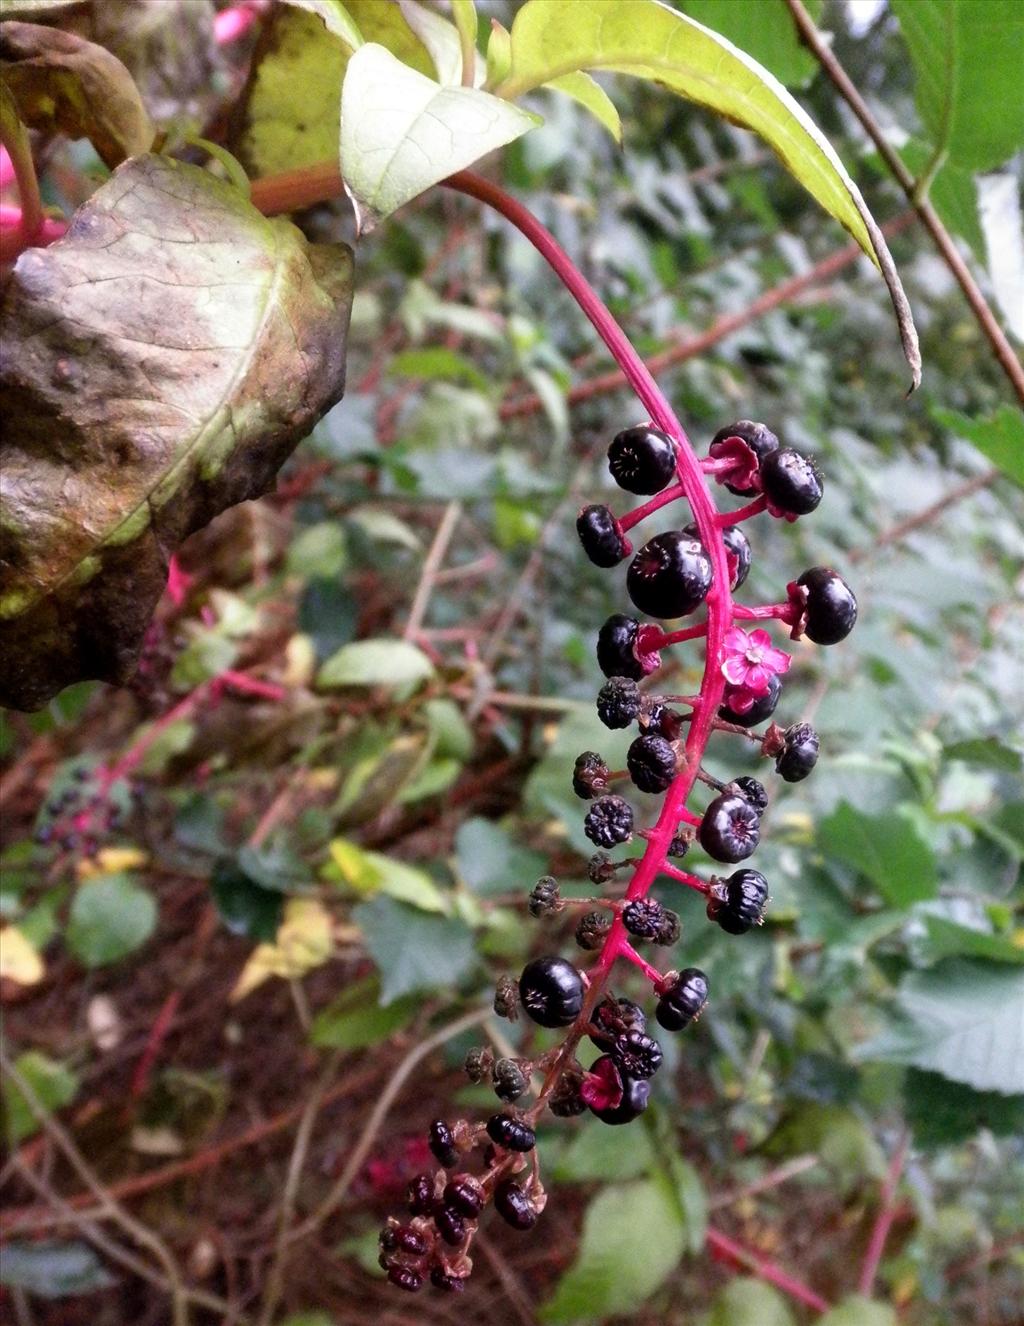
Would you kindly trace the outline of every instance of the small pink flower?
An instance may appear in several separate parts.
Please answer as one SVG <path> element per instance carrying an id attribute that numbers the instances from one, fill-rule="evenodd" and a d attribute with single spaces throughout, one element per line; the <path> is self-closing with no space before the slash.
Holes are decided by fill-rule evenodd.
<path id="1" fill-rule="evenodd" d="M 721 667 L 723 675 L 731 686 L 742 688 L 753 699 L 768 692 L 772 676 L 787 673 L 791 663 L 791 657 L 783 651 L 774 647 L 770 635 L 764 629 L 756 629 L 749 633 L 738 627 L 733 627 L 726 634 L 724 640 L 724 657 Z"/>
<path id="2" fill-rule="evenodd" d="M 623 1095 L 623 1083 L 615 1064 L 609 1056 L 603 1056 L 596 1061 L 591 1071 L 584 1076 L 580 1089 L 580 1095 L 586 1104 L 595 1109 L 613 1109 L 621 1103 Z"/>

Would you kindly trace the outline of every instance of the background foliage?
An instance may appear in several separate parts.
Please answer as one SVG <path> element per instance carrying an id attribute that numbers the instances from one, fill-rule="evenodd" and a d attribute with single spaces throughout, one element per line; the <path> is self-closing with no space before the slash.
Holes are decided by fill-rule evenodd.
<path id="1" fill-rule="evenodd" d="M 133 687 L 74 686 L 36 717 L 5 716 L 4 981 L 8 1051 L 41 1104 L 59 1115 L 106 1185 L 175 1250 L 192 1281 L 251 1310 L 265 1292 L 290 1154 L 305 1161 L 290 1203 L 314 1213 L 344 1170 L 394 1072 L 436 1030 L 487 1002 L 496 975 L 571 938 L 525 920 L 525 892 L 549 868 L 582 894 L 586 844 L 567 772 L 581 748 L 621 755 L 593 715 L 595 627 L 622 604 L 622 583 L 585 563 L 572 528 L 576 508 L 607 491 L 604 446 L 638 415 L 629 395 L 601 384 L 607 365 L 577 311 L 526 242 L 468 202 L 434 191 L 405 208 L 359 245 L 346 394 L 297 452 L 272 495 L 226 512 L 182 549 L 183 591 L 163 601 Z M 492 1233 L 460 1304 L 416 1303 L 418 1320 L 707 1322 L 713 1326 L 795 1322 L 807 1311 L 756 1278 L 731 1243 L 790 1268 L 833 1304 L 827 1326 L 1017 1321 L 1023 1276 L 1024 925 L 1022 921 L 1024 625 L 1019 596 L 1024 426 L 958 289 L 792 30 L 781 0 L 691 0 L 685 5 L 795 87 L 855 174 L 876 216 L 900 225 L 891 242 L 922 332 L 925 384 L 911 400 L 883 286 L 864 258 L 815 273 L 845 237 L 749 136 L 638 82 L 602 82 L 624 114 L 624 151 L 570 100 L 543 92 L 528 103 L 546 122 L 494 161 L 503 182 L 555 231 L 643 349 L 668 361 L 659 375 L 698 447 L 735 416 L 758 418 L 821 458 L 829 489 L 813 521 L 757 528 L 751 598 L 777 598 L 782 569 L 828 562 L 849 573 L 862 603 L 859 627 L 836 657 L 797 648 L 784 710 L 819 727 L 824 759 L 807 783 L 775 788 L 759 866 L 774 884 L 768 925 L 739 944 L 704 924 L 698 899 L 672 897 L 685 922 L 678 963 L 700 960 L 716 997 L 658 1082 L 646 1130 L 557 1123 L 540 1142 L 552 1195 L 537 1238 Z M 1020 78 L 1013 76 L 1015 8 L 998 0 L 897 0 L 864 24 L 846 4 L 828 3 L 819 20 L 914 171 L 932 170 L 932 199 L 1012 325 L 1015 295 L 1005 250 L 1021 240 L 992 219 L 1020 182 Z M 417 1140 L 429 1118 L 486 1102 L 457 1070 L 475 1032 L 467 1029 L 419 1060 L 341 1195 L 284 1270 L 281 1321 L 408 1320 L 374 1276 L 379 1217 L 422 1163 Z M 10 1170 L 3 1283 L 40 1320 L 163 1321 L 160 1292 L 102 1257 Z M 291 162 L 318 91 L 287 63 L 305 52 L 279 33 L 229 141 L 250 168 Z M 92 858 L 43 842 L 61 794 L 86 798 L 129 751 L 142 754 L 109 789 L 123 813 Z M 852 1299 L 888 1165 L 907 1148 L 874 1303 Z M 43 186 L 65 205 L 104 168 L 82 145 L 56 145 Z M 6 1084 L 6 1138 L 30 1167 L 51 1147 L 28 1101 Z M 342 202 L 301 218 L 311 241 L 353 239 Z M 725 739 L 711 747 L 719 776 L 756 771 Z M 282 699 L 221 684 L 236 669 L 282 689 Z M 61 1160 L 46 1181 L 65 1195 L 83 1186 Z M 505 1024 L 489 1033 L 520 1045 L 545 1033 Z M 249 50 L 220 57 L 222 90 Z M 804 275 L 794 296 L 775 302 L 769 292 Z M 350 5 L 362 27 L 386 7 Z M 680 652 L 680 689 L 700 662 Z M 479 6 L 508 23 L 511 5 Z M 148 46 L 154 79 L 167 57 Z"/>

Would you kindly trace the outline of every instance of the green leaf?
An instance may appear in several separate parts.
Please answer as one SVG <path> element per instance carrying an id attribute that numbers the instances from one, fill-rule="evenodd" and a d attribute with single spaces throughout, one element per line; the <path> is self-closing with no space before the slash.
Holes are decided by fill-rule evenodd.
<path id="1" fill-rule="evenodd" d="M 816 1152 L 823 1164 L 831 1170 L 840 1189 L 846 1193 L 862 1185 L 865 1181 L 880 1178 L 885 1169 L 884 1157 L 870 1129 L 860 1116 L 852 1110 L 836 1104 L 822 1104 L 812 1101 L 802 1101 L 788 1110 L 764 1145 L 765 1154 L 772 1156 L 787 1156 Z"/>
<path id="2" fill-rule="evenodd" d="M 301 531 L 291 544 L 288 550 L 286 563 L 288 571 L 307 580 L 314 579 L 332 580 L 341 575 L 347 564 L 347 545 L 343 527 L 334 520 L 315 524 Z"/>
<path id="3" fill-rule="evenodd" d="M 998 1136 L 1014 1136 L 1024 1133 L 1024 1094 L 1016 1095 L 976 1091 L 939 1074 L 910 1068 L 904 1077 L 903 1095 L 906 1118 L 913 1130 L 915 1145 L 928 1148 L 955 1145 L 969 1140 L 983 1127 Z"/>
<path id="4" fill-rule="evenodd" d="M 224 925 L 233 933 L 268 942 L 273 942 L 283 915 L 284 895 L 264 887 L 255 881 L 233 859 L 225 858 L 215 863 L 210 880 L 211 895 Z"/>
<path id="5" fill-rule="evenodd" d="M 778 1291 L 763 1281 L 747 1277 L 741 1277 L 732 1280 L 714 1297 L 706 1326 L 795 1326 L 795 1321 L 786 1301 Z"/>
<path id="6" fill-rule="evenodd" d="M 458 872 L 464 883 L 477 895 L 485 897 L 512 892 L 520 893 L 524 898 L 546 867 L 545 857 L 518 844 L 507 832 L 491 821 L 481 818 L 472 818 L 461 824 L 456 834 L 455 847 Z"/>
<path id="7" fill-rule="evenodd" d="M 16 1067 L 42 1105 L 49 1111 L 55 1112 L 71 1102 L 78 1091 L 78 1078 L 68 1067 L 35 1050 L 29 1050 L 20 1055 L 15 1062 Z M 39 1125 L 25 1098 L 13 1084 L 7 1083 L 3 1089 L 4 1132 L 11 1147 L 37 1132 Z"/>
<path id="8" fill-rule="evenodd" d="M 977 737 L 956 742 L 944 748 L 944 758 L 948 760 L 957 760 L 1002 772 L 1019 773 L 1024 769 L 1024 755 L 1019 751 L 1005 744 L 997 737 Z"/>
<path id="9" fill-rule="evenodd" d="M 397 1030 L 411 1021 L 421 1006 L 421 1000 L 412 996 L 401 998 L 385 1006 L 380 1004 L 380 983 L 374 976 L 347 988 L 316 1015 L 311 1026 L 310 1038 L 313 1044 L 323 1048 L 352 1050 L 383 1043 Z"/>
<path id="10" fill-rule="evenodd" d="M 449 908 L 448 900 L 431 878 L 422 870 L 379 853 L 366 850 L 345 839 L 337 838 L 330 843 L 330 862 L 322 872 L 326 878 L 342 882 L 359 895 L 365 896 L 383 893 L 423 911 L 447 912 Z"/>
<path id="11" fill-rule="evenodd" d="M 1020 60 L 1024 42 L 1024 9 L 1014 0 L 893 0 L 893 10 L 901 25 L 915 72 L 915 93 L 918 112 L 937 153 L 947 153 L 955 163 L 972 171 L 988 170 L 1002 164 L 1024 145 L 1024 81 L 1020 77 Z"/>
<path id="12" fill-rule="evenodd" d="M 1010 935 L 996 934 L 991 931 L 960 923 L 946 916 L 926 913 L 919 917 L 925 928 L 925 935 L 913 945 L 914 958 L 922 965 L 935 963 L 947 957 L 960 956 L 983 958 L 992 961 L 1024 965 L 1024 947 L 1016 943 Z"/>
<path id="13" fill-rule="evenodd" d="M 165 587 L 168 557 L 182 540 L 227 507 L 263 493 L 298 441 L 343 393 L 352 254 L 343 244 L 310 245 L 290 222 L 265 218 L 229 184 L 190 164 L 155 155 L 128 159 L 79 209 L 66 236 L 9 270 L 3 293 L 5 340 L 2 386 L 11 405 L 5 462 L 4 532 L 8 545 L 0 572 L 0 650 L 5 658 L 1 704 L 37 708 L 62 687 L 85 676 L 121 684 L 132 674 L 152 612 Z M 61 419 L 61 446 L 49 446 L 56 417 Z M 67 390 L 67 364 L 74 365 L 75 390 Z"/>
<path id="14" fill-rule="evenodd" d="M 258 885 L 265 889 L 280 893 L 291 893 L 311 886 L 312 880 L 310 868 L 289 843 L 279 835 L 257 847 L 246 845 L 239 850 L 237 859 L 240 868 Z"/>
<path id="15" fill-rule="evenodd" d="M 68 946 L 78 959 L 88 967 L 102 966 L 124 957 L 144 944 L 154 931 L 157 919 L 156 904 L 148 891 L 138 885 L 129 874 L 120 873 L 86 881 L 79 886 L 72 901 L 66 935 Z"/>
<path id="16" fill-rule="evenodd" d="M 383 46 L 369 42 L 351 57 L 343 82 L 340 159 L 341 170 L 362 233 L 441 179 L 468 166 L 491 151 L 510 142 L 541 122 L 539 118 L 482 91 L 463 87 L 445 87 L 403 64 Z"/>
<path id="17" fill-rule="evenodd" d="M 817 1326 L 896 1326 L 897 1318 L 895 1311 L 890 1305 L 871 1300 L 860 1294 L 849 1295 L 817 1321 Z"/>
<path id="18" fill-rule="evenodd" d="M 931 410 L 933 418 L 957 436 L 969 440 L 1004 474 L 1024 487 L 1024 416 L 1012 406 L 1004 405 L 996 413 L 985 418 L 972 418 L 952 410 L 936 407 Z"/>
<path id="19" fill-rule="evenodd" d="M 430 55 L 433 68 L 429 72 L 440 84 L 458 86 L 462 84 L 463 52 L 458 28 L 443 16 L 415 0 L 398 0 L 403 17 L 420 40 Z"/>
<path id="20" fill-rule="evenodd" d="M 88 138 L 105 164 L 112 169 L 128 157 L 146 152 L 153 142 L 154 128 L 130 73 L 120 60 L 101 46 L 69 32 L 42 25 L 5 21 L 0 32 L 0 75 L 13 96 L 23 123 L 46 134 L 62 133 L 73 139 Z"/>
<path id="21" fill-rule="evenodd" d="M 407 994 L 423 990 L 445 989 L 451 991 L 475 966 L 476 956 L 472 930 L 461 921 L 423 912 L 387 897 L 381 896 L 353 908 L 352 919 L 362 930 L 367 949 L 377 965 L 381 976 L 381 1004 L 388 1005 Z"/>
<path id="22" fill-rule="evenodd" d="M 930 200 L 946 226 L 969 244 L 976 259 L 983 265 L 986 261 L 986 246 L 979 213 L 979 196 L 976 180 L 972 172 L 947 159 L 933 177 L 929 189 Z M 899 154 L 914 177 L 919 179 L 934 161 L 934 150 L 921 140 L 912 139 L 899 149 Z M 876 156 L 881 174 L 887 175 L 888 167 Z"/>
<path id="23" fill-rule="evenodd" d="M 397 639 L 381 638 L 360 641 L 345 645 L 324 663 L 317 674 L 316 685 L 321 689 L 348 686 L 414 687 L 431 677 L 434 672 L 433 664 L 424 652 L 412 643 Z"/>
<path id="24" fill-rule="evenodd" d="M 937 889 L 937 873 L 934 852 L 922 835 L 917 822 L 903 807 L 884 813 L 866 814 L 856 810 L 845 801 L 818 826 L 818 842 L 827 855 L 855 869 L 871 881 L 890 905 L 903 907 L 934 896 Z"/>
<path id="25" fill-rule="evenodd" d="M 390 375 L 428 379 L 442 379 L 467 383 L 482 390 L 488 389 L 488 381 L 472 361 L 448 348 L 439 346 L 405 351 L 394 356 L 387 368 Z"/>
<path id="26" fill-rule="evenodd" d="M 583 71 L 574 71 L 548 81 L 544 86 L 568 96 L 594 116 L 610 134 L 616 143 L 622 144 L 622 129 L 621 120 L 617 109 L 602 87 L 588 74 Z"/>
<path id="27" fill-rule="evenodd" d="M 685 1233 L 678 1204 L 664 1184 L 648 1180 L 609 1186 L 596 1196 L 587 1209 L 576 1260 L 560 1280 L 553 1296 L 542 1307 L 538 1316 L 542 1322 L 573 1322 L 632 1312 L 663 1283 L 678 1262 L 685 1248 Z"/>
<path id="28" fill-rule="evenodd" d="M 634 1129 L 629 1146 L 623 1146 L 620 1131 L 593 1118 L 583 1123 L 554 1163 L 553 1176 L 558 1182 L 619 1181 L 640 1178 L 656 1161 L 656 1154 L 650 1136 L 644 1128 Z"/>
<path id="29" fill-rule="evenodd" d="M 881 1060 L 906 1064 L 938 1073 L 981 1091 L 994 1091 L 1009 1095 L 1024 1093 L 1024 970 L 953 959 L 925 972 L 910 973 L 900 984 L 897 994 L 897 1015 L 888 1029 L 856 1050 L 858 1060 Z"/>
<path id="30" fill-rule="evenodd" d="M 818 69 L 817 59 L 801 43 L 796 27 L 783 0 L 685 0 L 681 7 L 695 20 L 724 37 L 761 64 L 787 87 L 802 87 L 809 83 Z M 822 9 L 819 1 L 806 6 L 815 20 Z"/>
<path id="31" fill-rule="evenodd" d="M 314 15 L 322 21 L 326 29 L 353 51 L 363 44 L 363 38 L 346 5 L 340 0 L 284 0 L 284 3 Z"/>
<path id="32" fill-rule="evenodd" d="M 785 166 L 825 209 L 847 229 L 884 274 L 897 313 L 903 345 L 916 384 L 920 376 L 920 357 L 909 307 L 885 243 L 858 190 L 831 145 L 785 88 L 761 65 L 715 33 L 656 0 L 633 0 L 627 5 L 610 6 L 603 0 L 528 0 L 516 13 L 511 32 L 512 66 L 510 74 L 494 89 L 497 95 L 514 99 L 538 86 L 579 69 L 606 69 L 648 79 L 758 134 L 777 153 Z"/>
<path id="33" fill-rule="evenodd" d="M 116 1282 L 103 1265 L 93 1248 L 82 1242 L 65 1242 L 47 1239 L 37 1242 L 8 1241 L 0 1261 L 0 1283 L 47 1300 L 53 1300 L 93 1293 L 113 1286 Z"/>

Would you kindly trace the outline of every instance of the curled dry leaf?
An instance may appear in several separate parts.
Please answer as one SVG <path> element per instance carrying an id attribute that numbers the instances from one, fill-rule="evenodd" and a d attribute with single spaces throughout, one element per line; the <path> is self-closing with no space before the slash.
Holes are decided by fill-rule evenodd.
<path id="1" fill-rule="evenodd" d="M 165 584 L 168 558 L 183 539 L 227 507 L 265 492 L 288 454 L 343 393 L 346 337 L 352 296 L 352 258 L 345 245 L 310 245 L 288 221 L 264 219 L 233 187 L 194 167 L 152 155 L 127 161 L 76 215 L 65 238 L 48 248 L 26 250 L 7 278 L 0 305 L 6 330 L 0 374 L 5 436 L 0 493 L 2 504 L 0 556 L 0 704 L 37 709 L 70 682 L 91 677 L 122 683 L 135 667 L 146 625 Z"/>
<path id="2" fill-rule="evenodd" d="M 115 56 L 100 46 L 59 29 L 31 23 L 5 22 L 0 29 L 0 74 L 13 96 L 23 122 L 44 132 L 60 131 L 72 138 L 89 138 L 106 165 L 112 168 L 131 156 L 147 151 L 155 132 L 129 70 Z"/>

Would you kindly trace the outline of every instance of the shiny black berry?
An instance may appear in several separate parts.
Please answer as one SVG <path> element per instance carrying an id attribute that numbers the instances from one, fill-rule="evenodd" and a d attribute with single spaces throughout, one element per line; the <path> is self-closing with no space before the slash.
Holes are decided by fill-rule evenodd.
<path id="1" fill-rule="evenodd" d="M 661 929 L 665 915 L 665 908 L 658 900 L 650 898 L 644 898 L 626 902 L 622 912 L 622 921 L 627 931 L 638 938 L 646 940 L 655 940 Z"/>
<path id="2" fill-rule="evenodd" d="M 609 469 L 616 483 L 625 490 L 638 495 L 652 495 L 662 490 L 674 476 L 676 468 L 676 453 L 674 444 L 668 435 L 647 424 L 626 429 L 617 434 L 608 450 Z"/>
<path id="3" fill-rule="evenodd" d="M 634 740 L 627 751 L 627 767 L 634 785 L 643 792 L 660 793 L 666 790 L 676 776 L 677 756 L 672 744 L 663 737 L 656 735 L 644 735 Z"/>
<path id="4" fill-rule="evenodd" d="M 479 1181 L 471 1175 L 461 1174 L 453 1177 L 446 1185 L 443 1194 L 444 1205 L 469 1219 L 475 1218 L 483 1208 L 485 1201 L 485 1193 Z"/>
<path id="5" fill-rule="evenodd" d="M 719 710 L 719 717 L 725 721 L 747 728 L 754 727 L 772 715 L 777 705 L 782 692 L 782 683 L 777 675 L 772 674 L 767 691 L 761 696 L 755 698 L 750 706 L 744 709 L 732 708 L 734 698 L 738 701 L 743 688 L 726 687 L 723 703 Z"/>
<path id="6" fill-rule="evenodd" d="M 763 814 L 768 804 L 768 796 L 766 790 L 760 781 L 750 776 L 742 776 L 732 781 L 729 789 L 733 789 L 753 806 L 759 816 Z"/>
<path id="7" fill-rule="evenodd" d="M 738 862 L 750 856 L 758 845 L 760 833 L 760 815 L 753 805 L 742 796 L 722 794 L 712 801 L 705 812 L 698 831 L 698 838 L 702 847 L 713 860 L 729 863 Z"/>
<path id="8" fill-rule="evenodd" d="M 601 505 L 590 505 L 582 509 L 577 517 L 576 528 L 585 553 L 591 562 L 603 569 L 613 567 L 623 560 L 632 547 L 623 534 L 617 521 L 608 507 Z"/>
<path id="9" fill-rule="evenodd" d="M 695 610 L 705 599 L 712 582 L 711 562 L 699 541 L 688 537 L 680 531 L 670 531 L 653 537 L 633 558 L 627 573 L 627 590 L 634 605 L 643 612 L 659 618 L 674 618 L 684 616 Z"/>
<path id="10" fill-rule="evenodd" d="M 512 1179 L 505 1179 L 498 1184 L 494 1196 L 494 1207 L 498 1214 L 515 1229 L 525 1231 L 533 1227 L 537 1220 L 537 1213 L 523 1188 Z"/>
<path id="11" fill-rule="evenodd" d="M 410 1183 L 407 1193 L 407 1199 L 409 1210 L 414 1216 L 429 1215 L 436 1205 L 434 1179 L 426 1174 L 418 1174 Z"/>
<path id="12" fill-rule="evenodd" d="M 612 922 L 611 916 L 607 913 L 595 910 L 586 912 L 580 917 L 575 930 L 574 938 L 579 947 L 587 951 L 597 951 L 602 947 L 611 928 Z"/>
<path id="13" fill-rule="evenodd" d="M 642 1032 L 634 1030 L 625 1033 L 617 1039 L 611 1051 L 612 1057 L 624 1078 L 649 1079 L 655 1075 L 663 1062 L 663 1051 L 658 1041 Z"/>
<path id="14" fill-rule="evenodd" d="M 442 1266 L 434 1266 L 430 1273 L 431 1284 L 436 1288 L 443 1291 L 453 1293 L 463 1292 L 465 1288 L 465 1279 L 448 1274 Z"/>
<path id="15" fill-rule="evenodd" d="M 774 451 L 762 461 L 760 469 L 761 486 L 773 513 L 794 517 L 812 512 L 820 503 L 823 493 L 822 477 L 813 459 L 791 448 L 781 448 Z"/>
<path id="16" fill-rule="evenodd" d="M 830 645 L 840 642 L 852 631 L 857 619 L 858 611 L 856 598 L 847 583 L 831 568 L 815 567 L 803 573 L 795 584 L 804 591 L 805 633 L 810 640 L 820 645 Z"/>
<path id="17" fill-rule="evenodd" d="M 493 1066 L 493 1083 L 495 1094 L 501 1099 L 510 1103 L 521 1097 L 529 1087 L 528 1077 L 514 1060 L 507 1058 L 500 1058 Z"/>
<path id="18" fill-rule="evenodd" d="M 600 1108 L 590 1107 L 592 1113 L 603 1122 L 610 1125 L 622 1125 L 633 1121 L 647 1108 L 650 1092 L 650 1083 L 647 1079 L 629 1077 L 627 1074 L 619 1072 L 623 1089 L 622 1100 L 613 1107 Z M 600 1067 L 608 1062 L 607 1058 L 598 1059 L 592 1067 L 592 1071 L 600 1071 Z"/>
<path id="19" fill-rule="evenodd" d="M 697 968 L 687 968 L 680 972 L 672 986 L 661 995 L 656 1010 L 656 1021 L 667 1031 L 678 1031 L 683 1029 L 699 1016 L 707 1003 L 708 993 L 708 983 L 705 974 Z"/>
<path id="20" fill-rule="evenodd" d="M 442 1239 L 452 1246 L 458 1246 L 464 1241 L 466 1234 L 465 1220 L 460 1213 L 444 1205 L 434 1214 L 434 1223 Z"/>
<path id="21" fill-rule="evenodd" d="M 573 774 L 573 789 L 576 795 L 583 799 L 589 800 L 601 795 L 607 790 L 609 771 L 607 764 L 597 752 L 585 751 L 576 758 Z"/>
<path id="22" fill-rule="evenodd" d="M 442 1120 L 436 1120 L 431 1123 L 428 1133 L 428 1141 L 430 1149 L 439 1164 L 446 1168 L 450 1168 L 457 1163 L 459 1154 L 452 1131 L 446 1122 Z"/>
<path id="23" fill-rule="evenodd" d="M 641 710 L 642 698 L 636 680 L 628 677 L 612 677 L 602 688 L 597 697 L 597 711 L 600 721 L 607 727 L 613 729 L 622 729 L 628 727 L 638 716 Z"/>
<path id="24" fill-rule="evenodd" d="M 632 837 L 634 818 L 632 808 L 619 796 L 611 795 L 602 797 L 594 802 L 584 819 L 584 831 L 589 840 L 599 847 L 608 849 L 627 841 Z"/>
<path id="25" fill-rule="evenodd" d="M 618 1038 L 624 1033 L 634 1030 L 643 1033 L 646 1029 L 646 1017 L 640 1006 L 630 999 L 623 997 L 616 999 L 606 997 L 594 1009 L 588 1034 L 591 1041 L 600 1049 L 610 1051 Z"/>
<path id="26" fill-rule="evenodd" d="M 408 1226 L 402 1226 L 394 1229 L 395 1242 L 398 1249 L 413 1256 L 423 1256 L 427 1251 L 429 1246 L 426 1237 L 420 1232 Z"/>
<path id="27" fill-rule="evenodd" d="M 788 728 L 783 735 L 783 748 L 776 757 L 775 766 L 777 772 L 786 782 L 795 783 L 801 781 L 809 775 L 815 766 L 819 753 L 819 738 L 814 728 L 809 723 L 799 723 Z"/>
<path id="28" fill-rule="evenodd" d="M 519 980 L 519 994 L 527 1015 L 541 1026 L 552 1028 L 570 1025 L 578 1015 L 582 1006 L 584 987 L 579 971 L 568 961 L 559 957 L 549 956 L 534 960 L 525 967 Z"/>
<path id="29" fill-rule="evenodd" d="M 739 935 L 747 932 L 751 927 L 762 923 L 768 898 L 768 884 L 764 876 L 754 869 L 745 869 L 734 873 L 725 880 L 716 881 L 708 893 L 707 915 L 729 934 Z"/>
<path id="30" fill-rule="evenodd" d="M 552 914 L 560 910 L 563 906 L 557 881 L 552 876 L 545 876 L 540 878 L 534 886 L 529 896 L 528 907 L 531 916 L 538 918 Z"/>
<path id="31" fill-rule="evenodd" d="M 387 1277 L 390 1282 L 396 1286 L 409 1292 L 416 1292 L 421 1288 L 423 1281 L 422 1275 L 408 1267 L 397 1265 L 393 1265 L 388 1268 Z"/>
<path id="32" fill-rule="evenodd" d="M 749 541 L 741 526 L 724 527 L 721 532 L 730 574 L 730 589 L 736 591 L 746 580 L 752 564 L 752 553 Z M 699 538 L 698 529 L 694 522 L 684 528 L 683 533 L 695 539 Z"/>
<path id="33" fill-rule="evenodd" d="M 661 665 L 658 654 L 637 654 L 635 647 L 640 624 L 637 619 L 623 614 L 613 614 L 606 621 L 599 632 L 597 644 L 597 663 L 606 677 L 623 676 L 638 681 Z"/>
<path id="34" fill-rule="evenodd" d="M 728 454 L 728 439 L 738 438 L 749 447 L 758 463 L 763 462 L 766 456 L 779 448 L 779 438 L 763 424 L 748 420 L 740 420 L 718 431 L 710 444 L 709 454 L 715 459 Z M 757 478 L 752 477 L 749 483 L 739 484 L 729 481 L 725 485 L 730 492 L 740 496 L 752 495 L 759 491 Z"/>
<path id="35" fill-rule="evenodd" d="M 489 1136 L 496 1145 L 513 1152 L 525 1153 L 534 1149 L 536 1139 L 534 1130 L 523 1122 L 508 1115 L 499 1114 L 490 1117 L 485 1128 Z"/>

